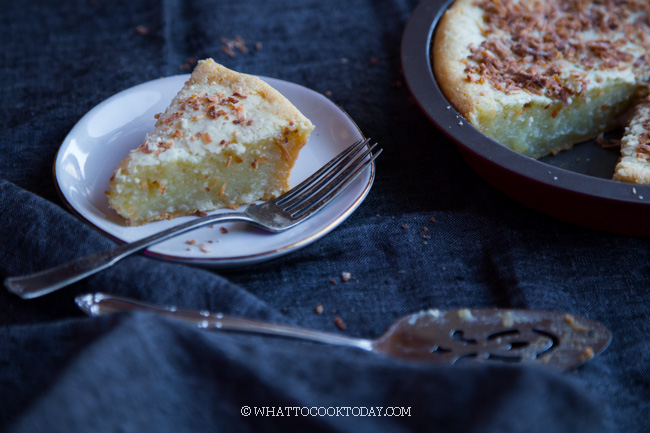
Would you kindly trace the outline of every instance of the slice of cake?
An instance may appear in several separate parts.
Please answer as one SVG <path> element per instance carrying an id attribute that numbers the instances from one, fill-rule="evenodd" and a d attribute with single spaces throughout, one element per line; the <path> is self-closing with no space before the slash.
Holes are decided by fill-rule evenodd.
<path id="1" fill-rule="evenodd" d="M 229 70 L 210 59 L 200 61 L 188 80 L 163 114 L 158 115 L 154 130 L 147 134 L 142 144 L 128 155 L 117 167 L 109 182 L 108 204 L 131 225 L 138 225 L 152 221 L 199 213 L 225 207 L 232 208 L 259 200 L 266 200 L 276 197 L 289 189 L 289 176 L 301 148 L 305 145 L 314 126 L 281 94 L 259 78 Z"/>
<path id="2" fill-rule="evenodd" d="M 650 75 L 650 10 L 647 0 L 611 0 L 593 1 L 571 0 L 456 0 L 441 20 L 435 36 L 432 61 L 437 81 L 448 100 L 475 127 L 498 142 L 530 157 L 537 158 L 570 148 L 573 144 L 596 137 L 603 132 L 621 125 L 621 119 L 640 98 Z"/>
<path id="3" fill-rule="evenodd" d="M 615 169 L 614 180 L 640 184 L 650 184 L 650 96 L 637 106 L 634 116 L 625 130 L 625 133 L 621 141 L 621 156 Z"/>

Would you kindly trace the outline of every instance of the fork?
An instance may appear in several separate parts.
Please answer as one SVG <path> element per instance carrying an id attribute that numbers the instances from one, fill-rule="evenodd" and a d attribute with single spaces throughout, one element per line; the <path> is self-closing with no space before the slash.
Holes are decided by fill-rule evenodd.
<path id="1" fill-rule="evenodd" d="M 311 176 L 294 188 L 274 199 L 255 206 L 249 206 L 242 212 L 218 213 L 201 217 L 131 243 L 127 243 L 112 249 L 91 254 L 43 271 L 26 275 L 7 278 L 4 283 L 8 290 L 24 299 L 36 298 L 55 291 L 109 267 L 126 257 L 147 247 L 203 226 L 228 221 L 243 221 L 274 233 L 285 231 L 304 221 L 333 200 L 375 160 L 382 150 L 373 151 L 378 144 L 368 145 L 369 139 L 358 141 L 335 157 Z"/>

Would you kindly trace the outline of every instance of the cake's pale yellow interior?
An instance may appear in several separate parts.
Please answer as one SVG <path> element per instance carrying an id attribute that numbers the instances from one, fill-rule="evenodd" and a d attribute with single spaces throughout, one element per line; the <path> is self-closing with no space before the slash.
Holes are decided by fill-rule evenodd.
<path id="1" fill-rule="evenodd" d="M 622 119 L 636 100 L 637 87 L 625 82 L 609 82 L 599 88 L 585 92 L 586 99 L 576 99 L 571 105 L 564 107 L 561 101 L 531 101 L 524 107 L 518 104 L 509 104 L 505 101 L 493 108 L 479 105 L 472 117 L 477 128 L 500 143 L 530 157 L 538 158 L 571 148 L 574 144 L 590 139 L 621 124 Z M 563 115 L 558 115 L 561 110 Z"/>

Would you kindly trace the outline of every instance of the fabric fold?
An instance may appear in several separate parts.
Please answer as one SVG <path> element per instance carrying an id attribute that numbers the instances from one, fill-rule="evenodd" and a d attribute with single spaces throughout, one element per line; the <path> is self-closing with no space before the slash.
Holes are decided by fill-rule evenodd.
<path id="1" fill-rule="evenodd" d="M 431 366 L 403 362 L 356 350 L 264 336 L 201 330 L 143 313 L 89 319 L 69 320 L 45 331 L 44 325 L 22 326 L 13 336 L 31 344 L 32 350 L 44 349 L 61 361 L 55 366 L 42 365 L 33 357 L 21 373 L 42 384 L 41 390 L 24 409 L 10 405 L 2 409 L 12 420 L 8 432 L 95 431 L 148 432 L 171 431 L 277 431 L 288 428 L 304 431 L 375 431 L 394 432 L 411 431 L 478 432 L 549 432 L 602 431 L 602 407 L 567 376 L 541 369 L 500 366 L 470 367 Z M 7 355 L 21 359 L 21 347 L 14 347 Z M 15 376 L 7 379 L 19 390 L 22 377 Z M 0 334 L 0 346 L 7 348 L 6 336 Z"/>
<path id="2" fill-rule="evenodd" d="M 79 313 L 73 303 L 74 296 L 92 292 L 102 292 L 117 294 L 163 305 L 204 309 L 245 316 L 286 322 L 284 316 L 250 293 L 217 274 L 206 269 L 161 261 L 135 254 L 122 260 L 110 268 L 45 297 L 26 301 L 20 300 L 5 290 L 0 291 L 0 320 L 6 324 L 16 320 L 24 323 L 62 318 L 73 312 Z M 0 274 L 4 278 L 39 271 L 90 253 L 111 248 L 118 245 L 99 232 L 58 206 L 3 179 L 0 183 L 0 196 L 4 197 L 0 204 L 0 237 L 4 240 L 0 245 Z M 12 314 L 1 314 L 9 308 L 13 310 Z M 65 307 L 50 308 L 54 303 Z"/>

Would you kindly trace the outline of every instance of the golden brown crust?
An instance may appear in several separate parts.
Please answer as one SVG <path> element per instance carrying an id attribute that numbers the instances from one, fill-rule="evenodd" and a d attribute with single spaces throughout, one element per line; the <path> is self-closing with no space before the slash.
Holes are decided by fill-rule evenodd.
<path id="1" fill-rule="evenodd" d="M 469 50 L 458 36 L 458 28 L 469 28 L 476 25 L 475 20 L 466 12 L 471 5 L 471 0 L 458 0 L 446 11 L 441 19 L 435 34 L 433 48 L 433 66 L 436 79 L 442 92 L 458 112 L 472 122 L 476 121 L 473 113 L 477 110 L 476 105 L 478 89 L 476 84 L 468 82 L 465 78 L 465 65 L 458 60 L 469 56 Z"/>
<path id="2" fill-rule="evenodd" d="M 615 168 L 613 179 L 619 181 L 638 184 L 650 184 L 650 97 L 648 97 L 636 107 L 634 115 L 629 124 L 626 128 L 625 133 L 621 141 L 621 156 Z"/>

